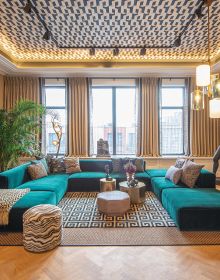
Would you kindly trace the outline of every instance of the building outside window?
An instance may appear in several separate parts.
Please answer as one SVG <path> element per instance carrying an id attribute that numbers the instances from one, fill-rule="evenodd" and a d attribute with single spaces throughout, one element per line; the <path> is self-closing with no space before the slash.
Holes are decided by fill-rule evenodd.
<path id="1" fill-rule="evenodd" d="M 46 111 L 47 113 L 45 117 L 42 134 L 42 149 L 44 153 L 49 154 L 56 154 L 56 146 L 53 144 L 54 140 L 57 140 L 56 135 L 53 129 L 51 121 L 51 112 L 57 114 L 57 115 L 62 126 L 62 133 L 63 131 L 61 142 L 60 150 L 60 154 L 65 154 L 66 152 L 66 98 L 66 94 L 67 88 L 66 79 L 44 78 L 46 79 L 42 79 L 42 102 L 46 107 Z"/>
<path id="2" fill-rule="evenodd" d="M 136 83 L 135 79 L 92 79 L 90 94 L 90 150 L 91 154 L 97 154 L 97 141 L 101 138 L 108 141 L 109 144 L 110 154 L 115 155 L 131 155 L 136 153 L 136 137 L 130 142 L 129 134 L 137 135 L 137 116 L 136 87 Z"/>
<path id="3" fill-rule="evenodd" d="M 162 79 L 162 82 L 160 90 L 160 119 L 159 117 L 160 123 L 160 155 L 180 155 L 184 154 L 184 122 L 185 120 L 184 115 L 185 93 L 186 89 L 185 84 L 185 79 Z"/>

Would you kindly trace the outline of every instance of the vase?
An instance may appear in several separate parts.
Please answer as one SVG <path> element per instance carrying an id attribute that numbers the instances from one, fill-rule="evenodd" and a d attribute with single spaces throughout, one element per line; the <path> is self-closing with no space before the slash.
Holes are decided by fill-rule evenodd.
<path id="1" fill-rule="evenodd" d="M 131 182 L 133 179 L 134 181 L 135 173 L 128 173 L 127 171 L 126 175 L 127 179 L 127 182 Z"/>

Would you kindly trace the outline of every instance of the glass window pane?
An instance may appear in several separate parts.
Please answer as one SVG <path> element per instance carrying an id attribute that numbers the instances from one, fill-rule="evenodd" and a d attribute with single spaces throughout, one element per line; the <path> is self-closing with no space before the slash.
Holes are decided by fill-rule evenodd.
<path id="1" fill-rule="evenodd" d="M 162 88 L 161 101 L 163 107 L 168 106 L 166 107 L 177 106 L 183 106 L 183 88 Z"/>
<path id="2" fill-rule="evenodd" d="M 51 121 L 51 116 L 49 112 L 53 111 L 53 112 L 58 114 L 58 119 L 62 126 L 62 136 L 61 141 L 60 152 L 61 154 L 65 154 L 66 150 L 66 110 L 64 109 L 55 109 L 53 110 L 47 110 L 46 121 L 46 130 L 45 128 L 46 134 L 46 152 L 49 153 L 56 153 L 57 150 L 55 145 L 53 143 L 54 140 L 57 140 L 57 137 L 53 129 L 53 127 Z"/>
<path id="3" fill-rule="evenodd" d="M 116 154 L 134 154 L 136 151 L 136 99 L 135 88 L 116 88 Z"/>
<path id="4" fill-rule="evenodd" d="M 181 109 L 162 109 L 161 111 L 160 124 L 160 140 L 161 154 L 182 154 L 183 152 L 183 110 Z"/>
<path id="5" fill-rule="evenodd" d="M 65 93 L 65 88 L 45 88 L 45 92 L 46 104 L 47 108 L 48 106 L 53 107 L 65 107 L 66 102 Z"/>
<path id="6" fill-rule="evenodd" d="M 91 150 L 95 155 L 97 152 L 97 141 L 101 138 L 108 141 L 109 145 L 109 149 L 111 154 L 113 153 L 113 139 L 112 132 L 113 134 L 112 127 L 112 89 L 104 88 L 93 88 L 92 90 L 91 109 L 92 107 L 91 114 L 91 139 Z"/>

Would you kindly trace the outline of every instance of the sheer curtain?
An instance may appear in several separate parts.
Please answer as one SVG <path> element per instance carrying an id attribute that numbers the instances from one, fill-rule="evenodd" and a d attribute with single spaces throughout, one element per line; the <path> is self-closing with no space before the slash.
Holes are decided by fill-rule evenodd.
<path id="1" fill-rule="evenodd" d="M 149 78 L 141 78 L 140 81 L 139 105 L 139 110 L 138 133 L 138 156 L 159 156 L 159 115 L 158 111 L 159 103 L 159 96 L 158 92 L 159 86 L 159 79 L 154 77 Z"/>
<path id="2" fill-rule="evenodd" d="M 88 117 L 89 119 L 88 107 L 88 82 L 87 78 L 69 78 L 69 85 L 68 108 L 68 154 L 76 156 L 88 156 L 89 152 L 89 124 Z"/>

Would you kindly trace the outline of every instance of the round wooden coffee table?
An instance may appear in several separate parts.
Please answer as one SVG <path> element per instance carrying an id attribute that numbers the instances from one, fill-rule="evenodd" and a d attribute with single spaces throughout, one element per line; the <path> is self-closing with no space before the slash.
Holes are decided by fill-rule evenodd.
<path id="1" fill-rule="evenodd" d="M 124 181 L 119 183 L 120 191 L 127 192 L 130 197 L 130 199 L 131 203 L 136 204 L 144 203 L 145 199 L 145 197 L 146 185 L 142 182 L 138 182 L 137 186 L 133 187 L 129 187 L 127 183 L 127 181 Z"/>

